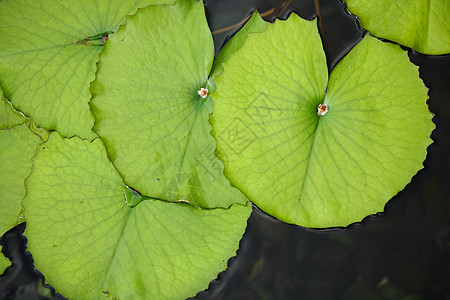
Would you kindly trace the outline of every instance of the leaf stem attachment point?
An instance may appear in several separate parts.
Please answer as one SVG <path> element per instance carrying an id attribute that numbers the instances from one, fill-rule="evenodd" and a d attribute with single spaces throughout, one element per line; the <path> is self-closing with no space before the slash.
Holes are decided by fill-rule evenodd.
<path id="1" fill-rule="evenodd" d="M 328 106 L 325 104 L 319 104 L 317 108 L 317 115 L 321 116 L 325 115 L 328 111 Z"/>
<path id="2" fill-rule="evenodd" d="M 198 93 L 202 98 L 206 98 L 208 94 L 208 92 L 209 92 L 207 88 L 200 88 L 202 89 L 198 90 Z"/>

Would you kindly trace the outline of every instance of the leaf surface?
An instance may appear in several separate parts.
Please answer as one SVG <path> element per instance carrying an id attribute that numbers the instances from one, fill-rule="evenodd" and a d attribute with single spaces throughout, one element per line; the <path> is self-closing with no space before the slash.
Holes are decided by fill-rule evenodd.
<path id="1" fill-rule="evenodd" d="M 396 42 L 402 45 L 412 48 L 421 53 L 428 54 L 443 54 L 450 53 L 450 28 L 448 19 L 450 14 L 450 1 L 446 0 L 418 0 L 414 1 L 404 0 L 384 0 L 374 1 L 346 0 L 348 8 L 351 12 L 359 17 L 362 26 L 378 37 L 385 38 Z"/>
<path id="2" fill-rule="evenodd" d="M 224 63 L 224 73 L 216 79 L 217 90 L 213 93 L 214 111 L 211 121 L 218 144 L 218 153 L 225 163 L 226 176 L 264 211 L 283 221 L 309 227 L 322 227 L 343 226 L 359 221 L 366 216 L 383 210 L 385 203 L 402 189 L 422 166 L 434 127 L 426 104 L 427 90 L 418 76 L 418 68 L 410 63 L 406 54 L 398 46 L 381 42 L 367 35 L 332 71 L 326 94 L 327 78 L 326 62 L 315 22 L 305 21 L 293 14 L 288 20 L 271 25 L 264 33 L 251 35 L 243 47 Z M 322 116 L 317 115 L 319 104 L 328 104 L 328 112 Z"/>
<path id="3" fill-rule="evenodd" d="M 88 104 L 91 97 L 89 86 L 94 79 L 99 54 L 102 50 L 102 36 L 116 30 L 128 14 L 134 13 L 138 7 L 162 3 L 171 3 L 167 0 L 153 1 L 148 0 L 122 1 L 117 0 L 111 1 L 90 0 L 74 1 L 42 0 L 32 2 L 24 0 L 7 0 L 0 2 L 0 82 L 7 96 L 17 108 L 35 121 L 38 126 L 51 130 L 56 130 L 65 136 L 77 135 L 83 138 L 93 139 L 95 135 L 91 130 L 94 120 Z"/>
<path id="4" fill-rule="evenodd" d="M 27 227 L 28 248 L 33 255 L 36 267 L 45 275 L 47 282 L 69 299 L 94 299 L 104 296 L 120 299 L 179 299 L 186 298 L 207 287 L 209 282 L 216 277 L 217 273 L 225 269 L 227 260 L 234 255 L 246 226 L 246 221 L 251 211 L 250 206 L 235 205 L 228 209 L 203 210 L 185 203 L 173 203 L 146 199 L 133 208 L 126 205 L 122 187 L 122 179 L 108 159 L 103 143 L 98 139 L 90 142 L 76 138 L 63 139 L 56 133 L 52 133 L 48 142 L 40 148 L 34 160 L 33 171 L 26 183 L 28 192 L 24 202 Z"/>
<path id="5" fill-rule="evenodd" d="M 215 139 L 210 135 L 211 127 L 208 121 L 213 106 L 210 97 L 202 98 L 198 93 L 199 89 L 212 86 L 208 81 L 214 53 L 212 38 L 205 17 L 203 3 L 194 1 L 179 1 L 172 6 L 149 7 L 128 18 L 126 25 L 107 41 L 98 70 L 97 78 L 93 85 L 92 109 L 96 117 L 95 130 L 105 142 L 109 156 L 127 184 L 147 196 L 170 201 L 187 201 L 200 207 L 227 207 L 234 203 L 244 203 L 248 201 L 237 189 L 230 187 L 230 182 L 223 176 L 223 163 L 213 155 L 216 147 Z"/>
<path id="6" fill-rule="evenodd" d="M 11 103 L 5 98 L 2 89 L 0 89 L 0 130 L 3 129 L 14 127 L 21 124 L 25 123 L 27 120 L 27 118 L 19 112 L 15 110 Z"/>
<path id="7" fill-rule="evenodd" d="M 29 129 L 30 124 L 26 118 L 15 111 L 9 102 L 4 98 L 0 89 L 0 172 L 2 178 L 0 182 L 0 236 L 17 224 L 22 207 L 21 202 L 26 193 L 24 181 L 31 171 L 31 160 L 34 155 L 37 146 L 42 140 Z M 9 260 L 5 258 L 0 253 L 0 275 L 9 264 Z"/>

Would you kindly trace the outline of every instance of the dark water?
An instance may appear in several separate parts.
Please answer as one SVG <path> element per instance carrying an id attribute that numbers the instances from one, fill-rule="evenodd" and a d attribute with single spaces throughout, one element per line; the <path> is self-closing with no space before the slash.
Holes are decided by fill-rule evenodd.
<path id="1" fill-rule="evenodd" d="M 237 256 L 229 261 L 229 268 L 210 284 L 210 289 L 199 293 L 197 299 L 382 299 L 391 300 L 450 299 L 450 83 L 450 56 L 425 56 L 410 51 L 410 60 L 420 67 L 420 75 L 429 89 L 429 108 L 435 115 L 433 121 L 437 127 L 432 136 L 434 143 L 429 147 L 425 166 L 399 194 L 390 200 L 382 214 L 368 217 L 362 223 L 352 225 L 344 229 L 312 230 L 283 223 L 265 214 L 255 207 L 250 219 Z M 208 0 L 206 4 L 208 20 L 213 31 L 238 23 L 247 17 L 250 11 L 256 8 L 270 20 L 275 17 L 286 18 L 292 10 L 308 20 L 316 15 L 314 1 L 239 0 Z M 38 295 L 37 290 L 42 291 L 42 276 L 33 269 L 31 256 L 24 251 L 25 239 L 22 235 L 23 225 L 19 225 L 2 238 L 5 253 L 13 259 L 13 265 L 0 280 L 0 299 L 48 299 Z M 321 32 L 330 70 L 362 37 L 363 32 L 358 26 L 356 18 L 346 13 L 344 4 L 339 0 L 320 0 Z M 237 28 L 214 35 L 217 50 Z M 63 299 L 52 291 L 54 299 Z M 284 2 L 290 2 L 289 6 L 283 7 Z"/>

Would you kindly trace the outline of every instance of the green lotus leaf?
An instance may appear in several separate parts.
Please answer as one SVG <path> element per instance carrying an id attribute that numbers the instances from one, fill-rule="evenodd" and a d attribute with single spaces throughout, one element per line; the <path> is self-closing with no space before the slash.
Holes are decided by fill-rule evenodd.
<path id="1" fill-rule="evenodd" d="M 446 0 L 418 0 L 414 1 L 404 0 L 384 0 L 374 1 L 352 0 L 346 0 L 348 8 L 351 12 L 359 17 L 362 26 L 376 36 L 394 41 L 402 45 L 412 48 L 421 53 L 434 55 L 450 53 L 450 28 L 448 18 L 450 14 L 450 1 Z"/>
<path id="2" fill-rule="evenodd" d="M 315 21 L 306 21 L 293 14 L 287 21 L 276 21 L 263 33 L 250 35 L 243 47 L 224 63 L 224 73 L 216 78 L 217 90 L 212 94 L 214 109 L 211 119 L 218 145 L 218 155 L 224 160 L 227 177 L 264 211 L 286 222 L 312 227 L 344 226 L 359 221 L 366 216 L 383 210 L 385 203 L 402 189 L 422 166 L 427 146 L 431 143 L 430 134 L 434 127 L 427 106 L 427 89 L 418 76 L 418 68 L 410 63 L 407 54 L 399 46 L 379 41 L 367 35 L 332 71 L 328 84 L 326 63 Z"/>
<path id="3" fill-rule="evenodd" d="M 21 111 L 34 120 L 38 126 L 51 130 L 56 130 L 65 136 L 77 135 L 84 138 L 92 139 L 96 136 L 91 130 L 94 120 L 88 104 L 91 97 L 89 89 L 90 84 L 95 78 L 96 64 L 105 36 L 115 31 L 128 14 L 134 13 L 138 7 L 144 7 L 151 4 L 170 3 L 170 0 L 113 1 L 87 0 L 78 1 L 40 0 L 31 2 L 26 0 L 6 0 L 0 2 L 0 82 L 8 99 Z"/>
<path id="4" fill-rule="evenodd" d="M 36 267 L 45 275 L 47 282 L 69 299 L 94 299 L 105 294 L 116 299 L 180 299 L 192 296 L 200 290 L 207 288 L 209 282 L 226 267 L 227 260 L 234 255 L 246 226 L 246 221 L 251 211 L 250 206 L 233 205 L 230 209 L 204 210 L 185 203 L 175 203 L 147 199 L 132 208 L 125 203 L 121 178 L 107 157 L 103 143 L 98 139 L 91 142 L 77 138 L 63 139 L 56 133 L 52 133 L 48 141 L 40 147 L 34 159 L 33 170 L 26 182 L 27 194 L 23 202 L 27 227 L 28 249 L 33 255 Z"/>
<path id="5" fill-rule="evenodd" d="M 107 41 L 98 69 L 97 78 L 92 86 L 93 98 L 91 104 L 96 120 L 94 129 L 105 142 L 110 158 L 128 185 L 147 196 L 170 201 L 185 201 L 201 207 L 228 207 L 234 203 L 245 203 L 249 200 L 238 190 L 232 187 L 223 174 L 223 164 L 214 154 L 216 143 L 210 132 L 209 116 L 212 112 L 212 101 L 207 95 L 204 99 L 198 92 L 203 88 L 211 89 L 212 83 L 208 81 L 214 55 L 213 42 L 206 20 L 202 2 L 181 0 L 170 6 L 155 6 L 142 9 L 135 15 L 128 18 L 126 25 Z"/>
<path id="6" fill-rule="evenodd" d="M 21 114 L 14 110 L 10 103 L 4 97 L 0 89 L 0 174 L 2 174 L 2 179 L 0 183 L 0 236 L 17 224 L 20 220 L 19 216 L 22 208 L 21 202 L 26 193 L 24 181 L 31 171 L 32 164 L 31 160 L 35 153 L 37 145 L 42 142 L 41 138 L 30 130 L 31 122 Z M 0 275 L 9 264 L 11 262 L 0 254 Z"/>

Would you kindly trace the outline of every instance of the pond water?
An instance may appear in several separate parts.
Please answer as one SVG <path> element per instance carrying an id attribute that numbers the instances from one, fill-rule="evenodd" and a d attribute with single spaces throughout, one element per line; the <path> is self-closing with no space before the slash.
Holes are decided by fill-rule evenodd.
<path id="1" fill-rule="evenodd" d="M 432 136 L 434 143 L 429 147 L 425 166 L 399 194 L 390 200 L 382 214 L 367 217 L 363 222 L 344 228 L 314 230 L 286 224 L 267 215 L 255 207 L 250 219 L 237 256 L 229 261 L 229 268 L 210 284 L 210 289 L 199 293 L 196 299 L 411 299 L 450 299 L 450 163 L 450 64 L 450 56 L 425 56 L 410 51 L 410 60 L 420 67 L 420 75 L 429 89 L 429 107 L 435 115 L 433 119 L 437 127 Z M 293 11 L 307 19 L 312 19 L 316 14 L 314 1 L 226 0 L 206 0 L 207 18 L 214 34 L 216 50 L 240 27 L 232 25 L 243 21 L 255 8 L 269 20 L 278 17 L 285 18 Z M 38 295 L 37 290 L 42 290 L 41 275 L 33 270 L 32 259 L 24 250 L 26 240 L 21 234 L 25 225 L 19 225 L 2 238 L 5 253 L 13 259 L 14 266 L 0 279 L 0 294 L 7 299 L 48 299 Z M 330 70 L 362 38 L 364 31 L 360 29 L 356 18 L 345 11 L 345 5 L 339 0 L 319 0 L 321 22 L 320 28 Z M 53 299 L 65 299 L 60 295 L 52 293 Z"/>

